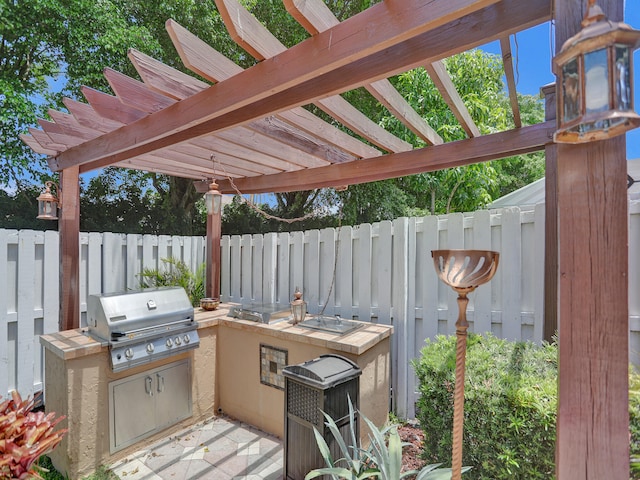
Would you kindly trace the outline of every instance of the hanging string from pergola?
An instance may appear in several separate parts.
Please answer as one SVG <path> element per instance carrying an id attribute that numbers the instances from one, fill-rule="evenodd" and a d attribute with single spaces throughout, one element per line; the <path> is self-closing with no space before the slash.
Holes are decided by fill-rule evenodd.
<path id="1" fill-rule="evenodd" d="M 273 215 L 266 212 L 257 205 L 249 198 L 246 197 L 235 184 L 232 178 L 227 173 L 223 165 L 216 159 L 214 154 L 211 154 L 211 159 L 214 165 L 214 175 L 215 173 L 215 164 L 217 163 L 221 170 L 235 192 L 244 203 L 257 213 L 265 218 L 289 224 L 306 220 L 313 217 L 315 213 L 310 212 L 301 217 L 291 218 L 284 218 Z"/>

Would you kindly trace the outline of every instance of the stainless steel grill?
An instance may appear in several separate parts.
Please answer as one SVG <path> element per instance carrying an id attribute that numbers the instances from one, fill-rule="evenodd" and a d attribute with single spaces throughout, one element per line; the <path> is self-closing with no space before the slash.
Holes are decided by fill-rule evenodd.
<path id="1" fill-rule="evenodd" d="M 180 287 L 160 287 L 148 289 L 89 296 L 87 304 L 88 332 L 92 337 L 109 343 L 112 369 L 117 372 L 196 348 L 200 345 L 197 330 L 197 324 L 194 319 L 194 310 L 184 289 Z"/>

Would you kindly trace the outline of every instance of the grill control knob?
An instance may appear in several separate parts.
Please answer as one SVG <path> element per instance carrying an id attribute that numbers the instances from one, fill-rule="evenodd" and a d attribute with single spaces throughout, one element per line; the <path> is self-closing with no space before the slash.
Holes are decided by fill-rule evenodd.
<path id="1" fill-rule="evenodd" d="M 146 350 L 149 354 L 153 353 L 154 349 L 154 345 L 150 343 L 149 342 L 146 346 Z"/>
<path id="2" fill-rule="evenodd" d="M 189 334 L 185 334 L 183 338 L 184 343 L 187 344 L 190 342 L 190 338 Z"/>
<path id="3" fill-rule="evenodd" d="M 133 349 L 129 348 L 127 348 L 124 352 L 125 356 L 127 359 L 131 359 L 132 358 L 134 354 Z"/>
<path id="4" fill-rule="evenodd" d="M 182 343 L 180 337 L 176 337 L 174 343 L 175 341 L 175 344 L 179 346 Z"/>
<path id="5" fill-rule="evenodd" d="M 166 342 L 165 342 L 167 347 L 169 347 L 169 348 L 173 346 L 173 340 L 171 338 L 167 338 Z"/>

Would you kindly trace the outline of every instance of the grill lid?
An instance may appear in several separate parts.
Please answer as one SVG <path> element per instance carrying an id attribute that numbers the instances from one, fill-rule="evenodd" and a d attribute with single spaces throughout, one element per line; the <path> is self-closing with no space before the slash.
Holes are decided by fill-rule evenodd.
<path id="1" fill-rule="evenodd" d="M 87 302 L 87 320 L 89 333 L 104 340 L 116 342 L 119 338 L 146 335 L 158 328 L 170 329 L 172 325 L 183 325 L 194 320 L 194 310 L 185 291 L 182 287 L 158 287 L 145 289 L 96 295 L 89 295 Z"/>

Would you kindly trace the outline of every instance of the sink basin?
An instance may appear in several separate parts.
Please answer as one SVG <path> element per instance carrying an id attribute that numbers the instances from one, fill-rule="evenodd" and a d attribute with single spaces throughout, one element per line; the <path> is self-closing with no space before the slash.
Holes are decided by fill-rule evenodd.
<path id="1" fill-rule="evenodd" d="M 343 319 L 337 316 L 327 316 L 323 315 L 321 316 L 316 316 L 309 319 L 305 320 L 298 324 L 299 327 L 340 334 L 345 334 L 355 330 L 361 327 L 361 323 L 350 320 Z"/>

